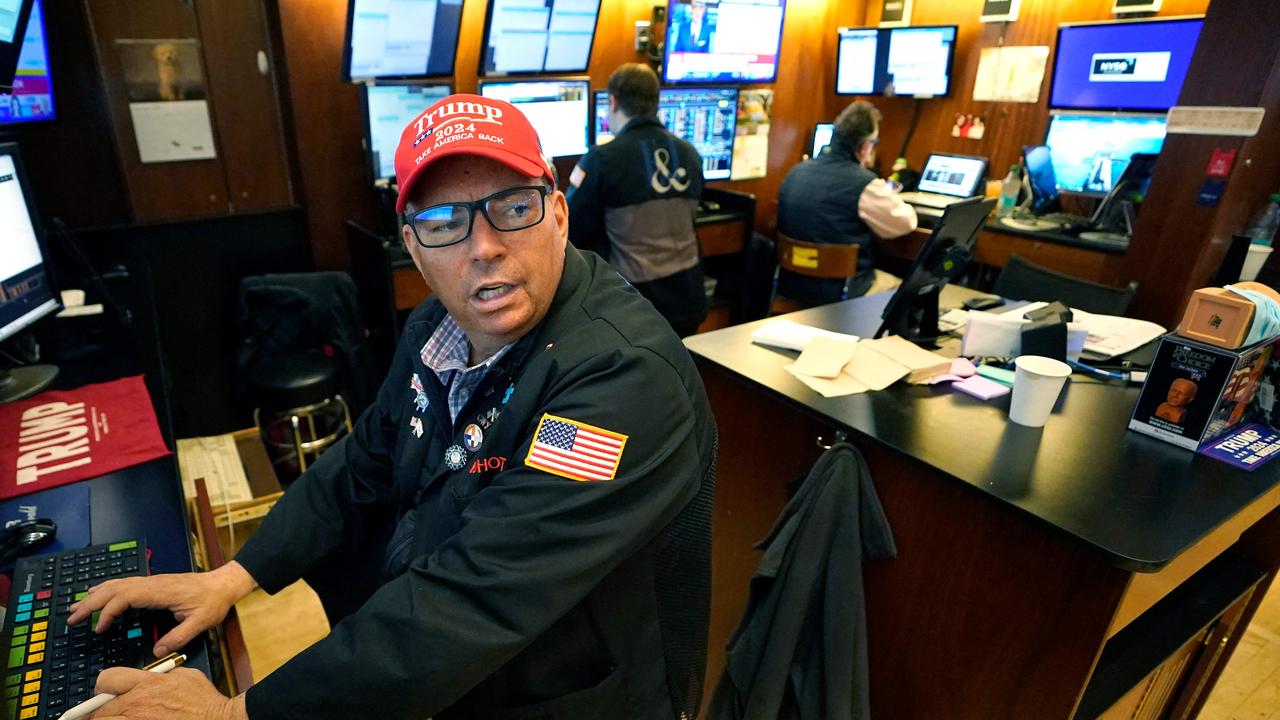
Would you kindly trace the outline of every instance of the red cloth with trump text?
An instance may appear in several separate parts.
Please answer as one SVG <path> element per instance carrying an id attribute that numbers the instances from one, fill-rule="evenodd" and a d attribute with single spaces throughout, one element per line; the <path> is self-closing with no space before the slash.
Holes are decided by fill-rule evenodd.
<path id="1" fill-rule="evenodd" d="M 105 383 L 88 385 L 69 391 L 49 391 L 23 401 L 0 405 L 0 499 L 6 499 L 119 470 L 168 454 L 142 375 Z"/>

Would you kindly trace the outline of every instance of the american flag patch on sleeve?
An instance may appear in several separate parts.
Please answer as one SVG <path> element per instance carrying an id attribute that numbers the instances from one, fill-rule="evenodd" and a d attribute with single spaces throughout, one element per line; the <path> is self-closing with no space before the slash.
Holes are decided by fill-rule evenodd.
<path id="1" fill-rule="evenodd" d="M 526 466 L 578 481 L 605 481 L 615 477 L 628 436 L 548 414 L 544 414 L 535 433 L 534 440 L 525 459 Z"/>

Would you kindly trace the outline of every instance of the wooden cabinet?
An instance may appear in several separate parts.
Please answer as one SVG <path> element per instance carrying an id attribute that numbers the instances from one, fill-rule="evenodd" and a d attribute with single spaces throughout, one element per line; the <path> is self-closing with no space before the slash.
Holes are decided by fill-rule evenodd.
<path id="1" fill-rule="evenodd" d="M 86 12 L 95 46 L 101 81 L 110 109 L 109 118 L 133 220 L 142 222 L 226 214 L 292 205 L 294 201 L 281 117 L 273 54 L 264 7 L 253 0 L 86 0 Z M 206 101 L 216 158 L 142 163 L 134 120 L 142 102 L 156 106 L 161 97 L 150 97 L 149 83 L 159 86 L 181 84 L 184 98 Z M 194 52 L 185 49 L 178 59 L 151 58 L 149 51 L 163 43 L 190 49 L 192 40 L 198 43 Z M 185 117 L 168 120 L 177 129 L 191 129 Z M 131 44 L 148 46 L 142 55 L 124 50 Z"/>

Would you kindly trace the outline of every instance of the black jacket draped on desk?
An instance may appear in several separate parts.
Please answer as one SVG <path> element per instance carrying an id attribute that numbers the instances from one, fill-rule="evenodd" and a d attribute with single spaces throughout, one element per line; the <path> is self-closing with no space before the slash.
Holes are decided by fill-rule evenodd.
<path id="1" fill-rule="evenodd" d="M 352 434 L 327 452 L 287 493 L 236 557 L 265 590 L 274 592 L 380 533 L 385 552 L 387 531 L 408 512 L 417 514 L 409 568 L 392 578 L 380 578 L 363 606 L 335 624 L 330 634 L 247 691 L 247 706 L 251 720 L 284 718 L 409 720 L 462 718 L 670 720 L 695 713 L 701 694 L 709 604 L 710 530 L 715 430 L 705 393 L 691 358 L 662 319 L 597 256 L 568 247 L 561 283 L 545 320 L 498 361 L 452 422 L 442 386 L 422 361 L 420 349 L 445 315 L 440 302 L 430 299 L 414 310 L 378 402 L 361 417 Z M 525 465 L 538 422 L 550 415 L 627 435 L 614 479 L 579 482 Z"/>
<path id="2" fill-rule="evenodd" d="M 756 546 L 766 551 L 751 584 L 748 607 L 729 643 L 727 664 L 714 692 L 709 720 L 847 720 L 868 718 L 870 712 L 862 560 L 893 557 L 896 553 L 893 537 L 862 456 L 851 446 L 841 443 L 822 455 L 765 539 Z"/>

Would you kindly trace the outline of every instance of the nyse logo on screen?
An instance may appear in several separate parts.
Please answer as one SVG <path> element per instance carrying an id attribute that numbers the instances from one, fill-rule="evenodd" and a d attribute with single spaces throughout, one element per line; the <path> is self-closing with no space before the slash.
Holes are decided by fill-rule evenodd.
<path id="1" fill-rule="evenodd" d="M 1091 82 L 1150 82 L 1155 83 L 1164 82 L 1168 74 L 1171 53 L 1167 52 L 1132 52 L 1128 53 L 1097 53 L 1092 56 L 1091 61 L 1089 78 Z"/>
<path id="2" fill-rule="evenodd" d="M 1101 59 L 1095 58 L 1092 73 L 1094 75 L 1106 75 L 1110 76 L 1121 75 L 1134 75 L 1136 70 L 1137 62 L 1135 58 L 1115 58 Z"/>

